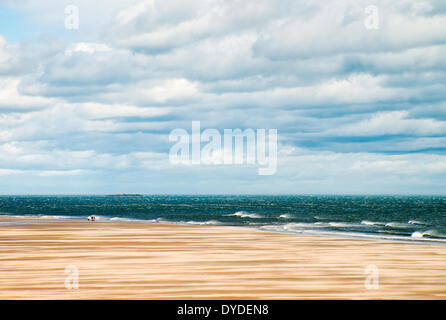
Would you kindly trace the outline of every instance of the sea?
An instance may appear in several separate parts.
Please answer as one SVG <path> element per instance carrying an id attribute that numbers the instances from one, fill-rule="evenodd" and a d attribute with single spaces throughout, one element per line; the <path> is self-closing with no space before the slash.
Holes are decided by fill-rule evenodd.
<path id="1" fill-rule="evenodd" d="M 139 195 L 127 196 L 119 195 L 43 196 L 0 196 L 0 216 L 31 217 L 58 220 L 85 220 L 93 214 L 97 221 L 113 222 L 134 221 L 144 223 L 166 223 L 192 225 L 238 226 L 280 233 L 324 236 L 346 238 L 416 242 L 428 242 L 446 244 L 446 196 L 355 196 L 285 195 L 276 196 L 244 195 Z M 2 219 L 0 224 L 39 223 L 39 219 L 26 220 L 14 219 Z"/>

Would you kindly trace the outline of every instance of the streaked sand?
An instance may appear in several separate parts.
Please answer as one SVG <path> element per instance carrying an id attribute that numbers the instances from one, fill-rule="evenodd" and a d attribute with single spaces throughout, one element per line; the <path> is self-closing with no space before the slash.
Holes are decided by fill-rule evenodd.
<path id="1" fill-rule="evenodd" d="M 278 234 L 242 228 L 218 226 L 192 226 L 123 222 L 102 222 L 43 221 L 38 225 L 0 225 L 0 299 L 309 299 L 414 299 L 446 299 L 446 246 L 329 238 Z M 379 268 L 379 289 L 369 289 L 365 288 L 365 269 L 370 264 Z M 65 284 L 67 276 L 64 269 L 72 264 L 79 270 L 79 289 L 66 289 Z"/>

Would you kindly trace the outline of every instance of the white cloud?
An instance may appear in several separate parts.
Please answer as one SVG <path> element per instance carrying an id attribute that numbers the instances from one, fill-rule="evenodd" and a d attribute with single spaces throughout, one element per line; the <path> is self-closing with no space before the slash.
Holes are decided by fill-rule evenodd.
<path id="1" fill-rule="evenodd" d="M 55 99 L 39 96 L 30 96 L 21 94 L 18 89 L 20 84 L 21 78 L 19 77 L 0 77 L 0 110 L 3 109 L 14 111 L 15 110 L 28 110 L 44 108 L 49 106 L 56 101 Z"/>
<path id="2" fill-rule="evenodd" d="M 396 51 L 423 46 L 427 46 L 444 43 L 446 39 L 446 31 L 438 26 L 446 24 L 446 16 L 442 15 L 427 16 L 423 15 L 424 11 L 416 7 L 410 9 L 410 14 L 402 13 L 397 6 L 392 5 L 393 1 L 384 0 L 375 2 L 380 17 L 379 30 L 370 30 L 364 27 L 365 14 L 364 9 L 371 4 L 366 1 L 353 1 L 347 0 L 334 2 L 316 1 L 317 8 L 313 14 L 297 19 L 290 17 L 282 23 L 270 24 L 268 28 L 263 31 L 255 48 L 256 53 L 275 59 L 307 58 L 315 56 L 322 56 L 361 52 L 369 52 Z"/>
<path id="3" fill-rule="evenodd" d="M 25 14 L 35 33 L 43 31 L 59 35 L 20 43 L 10 43 L 0 35 L 0 170 L 5 185 L 18 183 L 18 178 L 33 177 L 39 181 L 62 181 L 64 177 L 78 181 L 78 187 L 96 180 L 94 185 L 99 191 L 102 181 L 113 178 L 116 184 L 134 179 L 141 185 L 162 183 L 178 193 L 191 187 L 211 192 L 225 184 L 230 192 L 260 192 L 274 188 L 277 192 L 382 191 L 436 190 L 445 184 L 440 179 L 445 176 L 444 155 L 446 148 L 446 83 L 446 30 L 439 27 L 446 24 L 446 6 L 440 1 L 376 1 L 381 23 L 378 31 L 364 28 L 364 9 L 368 2 L 348 0 L 333 2 L 321 1 L 159 1 L 77 1 L 80 11 L 80 30 L 69 33 L 63 30 L 64 4 L 43 0 L 38 3 L 7 1 L 3 3 Z M 191 120 L 200 120 L 204 128 L 277 128 L 280 141 L 279 172 L 267 183 L 256 176 L 255 169 L 243 167 L 173 167 L 168 162 L 168 133 L 175 128 L 189 129 Z M 184 177 L 186 187 L 178 184 L 178 176 Z"/>
<path id="4" fill-rule="evenodd" d="M 90 54 L 94 54 L 100 52 L 105 52 L 110 51 L 113 49 L 108 46 L 104 44 L 100 43 L 88 43 L 80 42 L 82 43 L 77 43 L 69 45 L 65 51 L 65 55 L 70 56 L 74 54 L 72 53 L 80 52 Z"/>
<path id="5" fill-rule="evenodd" d="M 166 102 L 170 100 L 187 99 L 193 98 L 198 92 L 195 84 L 191 82 L 186 79 L 168 79 L 159 84 L 152 87 L 147 90 L 146 95 L 149 100 L 153 100 L 155 102 Z"/>
<path id="6" fill-rule="evenodd" d="M 428 136 L 433 135 L 442 135 L 446 134 L 446 122 L 433 119 L 413 119 L 407 118 L 409 112 L 405 111 L 395 111 L 393 112 L 386 112 L 374 114 L 370 118 L 360 122 L 344 126 L 339 128 L 328 130 L 327 134 L 332 135 L 357 136 L 372 136 L 399 135 L 403 134 L 410 135 Z"/>

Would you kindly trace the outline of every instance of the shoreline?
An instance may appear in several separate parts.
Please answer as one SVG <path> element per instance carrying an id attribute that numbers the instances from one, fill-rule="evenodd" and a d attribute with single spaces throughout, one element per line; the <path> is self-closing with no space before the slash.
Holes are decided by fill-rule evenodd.
<path id="1" fill-rule="evenodd" d="M 304 230 L 301 232 L 297 232 L 281 230 L 275 230 L 267 228 L 275 225 L 263 225 L 259 226 L 247 225 L 237 225 L 227 224 L 216 221 L 216 223 L 193 221 L 170 221 L 160 218 L 149 220 L 136 219 L 130 218 L 116 217 L 96 216 L 96 221 L 89 223 L 132 223 L 155 224 L 177 225 L 186 226 L 209 226 L 237 228 L 277 234 L 302 236 L 321 237 L 325 238 L 369 241 L 388 242 L 418 244 L 446 245 L 446 240 L 441 240 L 438 238 L 414 238 L 403 236 L 397 236 L 391 235 L 378 237 L 374 234 L 370 234 L 357 232 L 356 234 L 342 231 L 332 232 L 334 231 L 322 231 Z M 76 216 L 44 215 L 14 215 L 2 214 L 0 217 L 0 225 L 4 223 L 4 218 L 18 222 L 13 225 L 22 224 L 36 224 L 60 222 L 86 222 L 87 217 Z"/>
<path id="2" fill-rule="evenodd" d="M 278 233 L 242 227 L 169 224 L 160 223 L 67 221 L 55 219 L 50 222 L 38 217 L 39 224 L 0 225 L 0 258 L 1 262 L 0 299 L 446 299 L 446 272 L 444 268 L 446 246 L 435 244 L 361 240 Z M 67 289 L 65 285 L 72 266 L 78 270 L 79 280 L 79 289 Z M 365 286 L 371 275 L 367 270 L 371 265 L 377 267 L 379 288 L 370 289 Z"/>

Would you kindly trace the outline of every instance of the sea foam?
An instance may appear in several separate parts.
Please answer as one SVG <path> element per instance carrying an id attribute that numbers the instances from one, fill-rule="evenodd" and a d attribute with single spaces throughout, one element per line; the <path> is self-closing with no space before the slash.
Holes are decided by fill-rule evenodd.
<path id="1" fill-rule="evenodd" d="M 244 218 L 255 218 L 253 219 L 261 218 L 261 216 L 257 214 L 249 213 L 248 213 L 244 211 L 239 211 L 232 214 L 226 215 L 229 216 L 234 216 Z"/>

